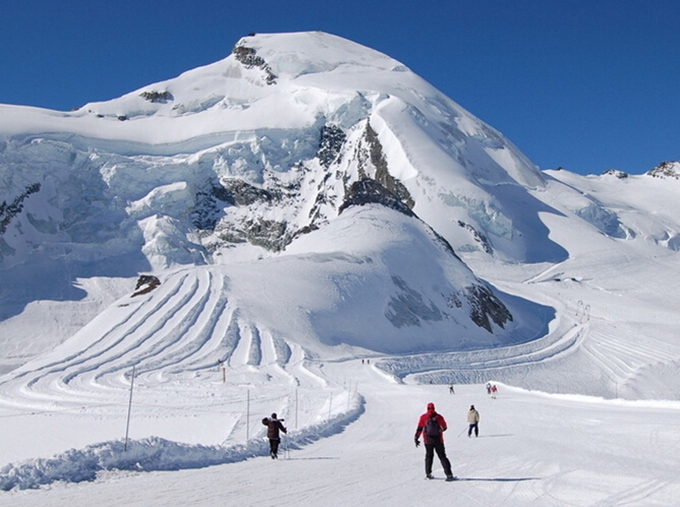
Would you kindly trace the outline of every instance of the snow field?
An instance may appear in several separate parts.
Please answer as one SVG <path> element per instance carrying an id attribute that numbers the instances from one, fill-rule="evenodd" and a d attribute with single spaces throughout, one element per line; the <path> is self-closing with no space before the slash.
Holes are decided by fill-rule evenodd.
<path id="1" fill-rule="evenodd" d="M 455 505 L 674 506 L 680 493 L 677 476 L 680 351 L 676 289 L 680 284 L 677 179 L 582 177 L 563 171 L 540 171 L 502 135 L 462 109 L 391 58 L 337 37 L 316 33 L 257 36 L 245 38 L 278 76 L 277 86 L 266 85 L 266 71 L 237 63 L 235 56 L 118 98 L 67 113 L 0 105 L 2 189 L 13 200 L 40 181 L 42 190 L 28 199 L 2 239 L 0 409 L 0 490 L 0 506 L 90 505 L 358 505 L 421 506 L 432 498 Z M 200 244 L 184 214 L 194 206 L 195 192 L 223 179 L 236 178 L 274 190 L 298 188 L 281 206 L 230 207 L 234 219 L 265 218 L 306 226 L 319 197 L 324 203 L 318 229 L 299 237 L 281 254 L 215 243 Z M 416 314 L 407 327 L 383 317 L 391 297 L 415 297 L 397 309 L 407 314 L 480 278 L 505 293 L 519 332 L 488 334 L 449 307 L 439 325 Z M 344 184 L 359 176 L 359 148 L 379 151 L 414 199 L 420 222 L 379 206 L 356 207 L 336 215 Z M 446 444 L 459 482 L 423 481 L 423 449 L 413 448 L 414 422 L 432 400 L 450 423 Z M 339 126 L 349 135 L 336 164 L 327 169 L 315 158 L 322 126 Z M 276 411 L 290 429 L 280 461 L 269 460 L 261 418 Z M 141 272 L 155 268 L 163 283 L 154 293 L 131 298 L 124 286 Z M 467 439 L 465 413 L 472 402 L 481 411 L 481 437 Z M 173 94 L 173 101 L 152 104 L 139 95 L 157 86 Z M 458 265 L 433 237 L 430 226 L 448 241 L 464 262 Z M 482 386 L 490 379 L 500 383 L 499 399 L 489 400 Z M 124 440 L 134 366 L 134 388 L 127 450 Z M 368 121 L 382 145 L 368 146 Z M 455 382 L 457 395 L 448 395 L 447 383 Z"/>
<path id="2" fill-rule="evenodd" d="M 548 395 L 499 385 L 498 399 L 489 399 L 483 385 L 455 385 L 456 395 L 449 395 L 447 385 L 407 385 L 390 382 L 372 366 L 356 360 L 323 366 L 333 384 L 350 375 L 358 383 L 358 391 L 365 399 L 365 411 L 358 419 L 320 440 L 292 447 L 295 431 L 285 437 L 279 461 L 244 454 L 234 462 L 198 470 L 142 473 L 133 471 L 101 472 L 95 483 L 55 484 L 37 491 L 15 490 L 0 495 L 0 505 L 36 506 L 47 501 L 52 505 L 86 506 L 93 496 L 101 506 L 221 505 L 235 503 L 270 506 L 307 504 L 337 506 L 356 504 L 404 506 L 419 505 L 426 498 L 445 498 L 449 505 L 501 504 L 508 505 L 672 505 L 680 489 L 675 460 L 680 430 L 677 426 L 678 402 L 632 402 L 567 395 Z M 459 481 L 452 484 L 424 480 L 423 449 L 413 446 L 416 421 L 431 400 L 450 425 L 446 435 L 447 452 Z M 481 414 L 480 438 L 466 437 L 466 411 L 473 403 Z M 168 460 L 179 464 L 190 449 L 208 465 L 211 450 L 180 448 L 167 451 Z M 434 475 L 443 480 L 443 473 L 435 457 Z M 255 394 L 261 411 L 269 401 Z M 153 443 L 158 448 L 172 448 L 169 444 Z"/>

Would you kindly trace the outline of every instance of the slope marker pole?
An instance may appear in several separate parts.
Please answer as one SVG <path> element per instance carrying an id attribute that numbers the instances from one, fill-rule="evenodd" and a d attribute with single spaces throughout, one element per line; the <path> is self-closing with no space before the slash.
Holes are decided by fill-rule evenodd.
<path id="1" fill-rule="evenodd" d="M 246 421 L 246 443 L 249 439 L 249 427 L 250 407 L 250 390 L 247 390 L 247 400 Z"/>
<path id="2" fill-rule="evenodd" d="M 133 392 L 135 373 L 135 365 L 133 365 L 131 377 L 130 390 L 127 418 L 125 440 L 124 451 L 127 451 L 129 432 L 130 421 L 131 415 L 131 408 L 132 404 Z"/>

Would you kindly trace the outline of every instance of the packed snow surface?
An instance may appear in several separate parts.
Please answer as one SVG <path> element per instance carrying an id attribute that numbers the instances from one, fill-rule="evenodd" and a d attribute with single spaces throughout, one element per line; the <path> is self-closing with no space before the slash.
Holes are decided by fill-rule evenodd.
<path id="1" fill-rule="evenodd" d="M 680 282 L 680 183 L 674 163 L 640 177 L 615 172 L 585 177 L 565 171 L 539 171 L 513 144 L 388 56 L 326 33 L 307 33 L 245 36 L 226 59 L 107 102 L 91 103 L 69 113 L 0 105 L 0 506 L 324 505 L 413 506 L 440 499 L 452 505 L 673 506 L 680 494 L 677 472 L 680 435 L 680 315 L 677 310 Z M 446 448 L 459 481 L 448 484 L 435 457 L 434 481 L 425 481 L 424 450 L 413 445 L 416 421 L 430 401 L 448 421 Z M 287 426 L 278 460 L 271 460 L 261 419 L 275 411 Z M 366 178 L 390 190 L 362 205 L 347 189 Z M 480 437 L 467 437 L 466 412 L 472 404 L 481 412 Z M 485 392 L 487 382 L 500 388 L 494 399 Z"/>

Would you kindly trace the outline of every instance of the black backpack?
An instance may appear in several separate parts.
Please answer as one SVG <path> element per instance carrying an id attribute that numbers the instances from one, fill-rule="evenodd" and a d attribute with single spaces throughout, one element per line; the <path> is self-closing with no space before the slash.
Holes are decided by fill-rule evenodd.
<path id="1" fill-rule="evenodd" d="M 426 423 L 424 431 L 425 435 L 432 441 L 436 441 L 440 439 L 442 434 L 442 429 L 437 417 L 436 413 L 429 417 Z"/>

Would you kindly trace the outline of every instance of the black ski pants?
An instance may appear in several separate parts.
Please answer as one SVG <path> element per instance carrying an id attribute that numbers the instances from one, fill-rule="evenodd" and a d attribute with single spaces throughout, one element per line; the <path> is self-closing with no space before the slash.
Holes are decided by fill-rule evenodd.
<path id="1" fill-rule="evenodd" d="M 478 427 L 478 423 L 470 423 L 469 426 L 468 433 L 468 437 L 470 437 L 474 431 L 476 437 L 478 436 L 479 432 Z"/>
<path id="2" fill-rule="evenodd" d="M 270 447 L 270 453 L 272 457 L 276 457 L 278 453 L 278 448 L 280 443 L 280 439 L 269 439 Z"/>
<path id="3" fill-rule="evenodd" d="M 436 453 L 442 465 L 445 474 L 448 476 L 452 475 L 451 466 L 450 462 L 446 455 L 445 447 L 443 442 L 437 442 L 433 443 L 426 443 L 425 448 L 426 452 L 425 457 L 425 469 L 426 475 L 432 474 L 432 468 L 434 457 L 434 453 Z"/>

